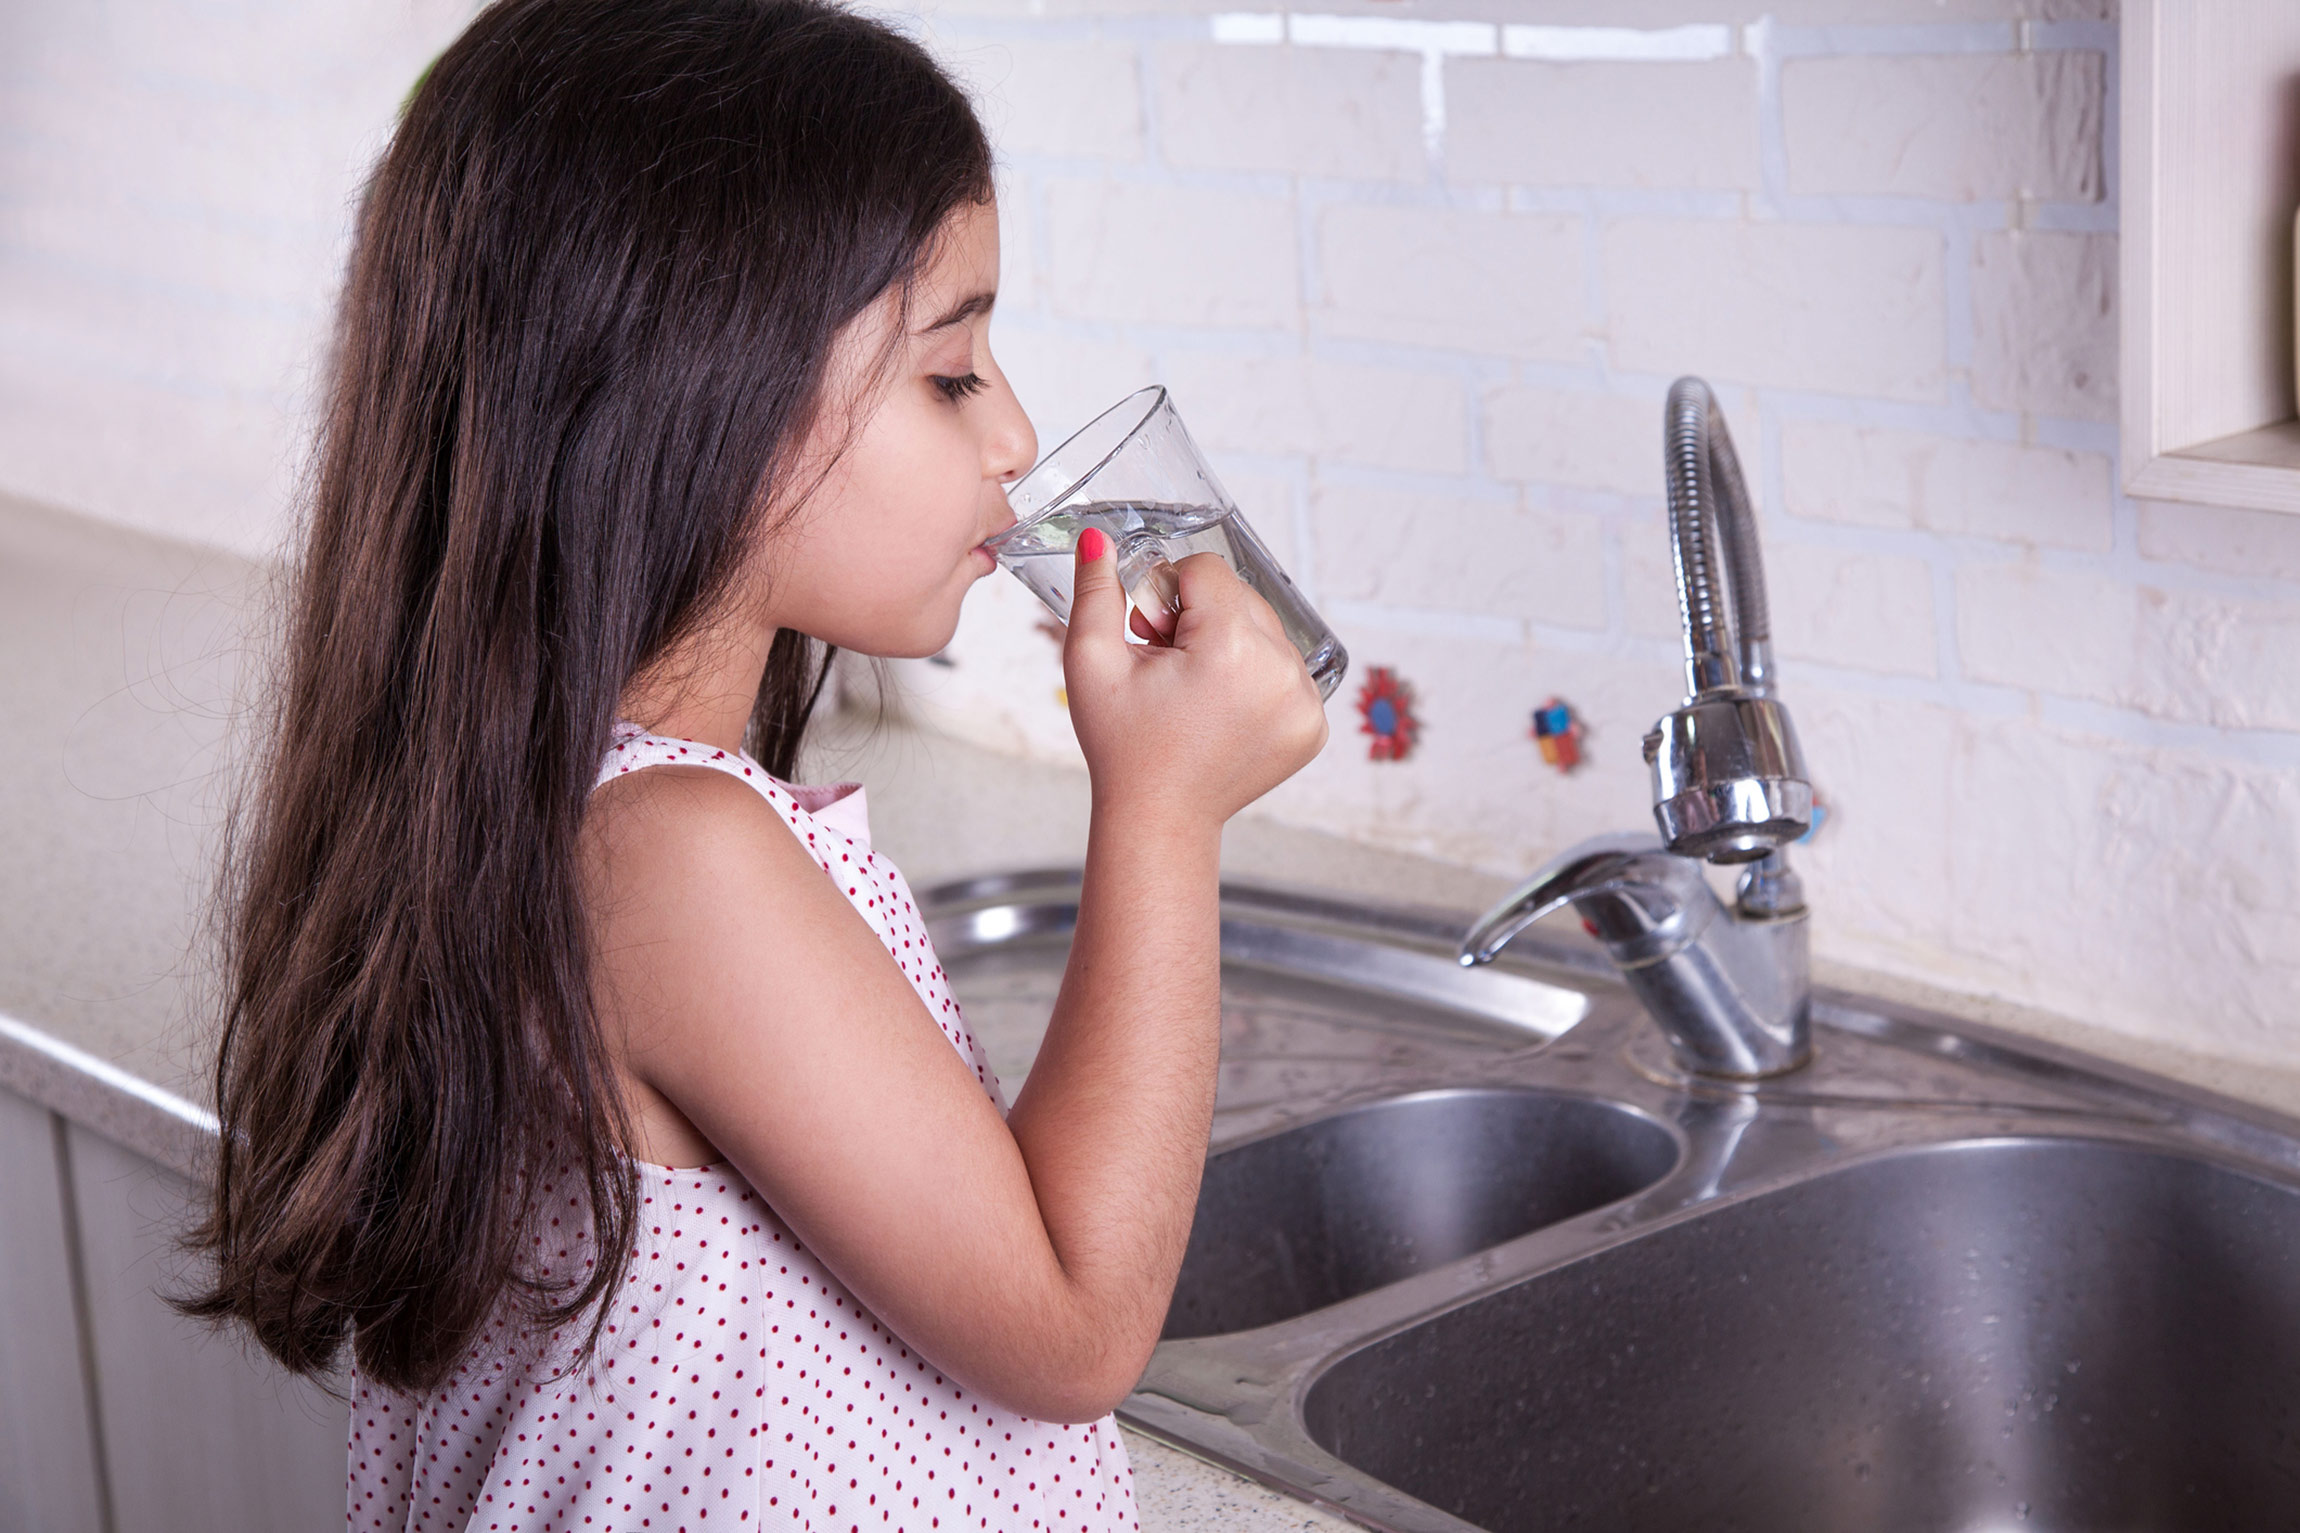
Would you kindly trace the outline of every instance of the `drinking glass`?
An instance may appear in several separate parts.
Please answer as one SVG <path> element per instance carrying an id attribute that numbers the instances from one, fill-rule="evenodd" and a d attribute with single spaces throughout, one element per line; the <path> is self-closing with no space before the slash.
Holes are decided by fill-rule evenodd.
<path id="1" fill-rule="evenodd" d="M 985 545 L 1002 566 L 1022 580 L 1062 622 L 1070 620 L 1075 540 L 1088 526 L 1102 530 L 1115 547 L 1119 579 L 1132 605 L 1159 633 L 1170 633 L 1181 606 L 1173 564 L 1195 553 L 1213 552 L 1270 605 L 1324 698 L 1330 698 L 1347 669 L 1348 653 L 1242 516 L 1200 453 L 1161 385 L 1131 394 L 1049 453 L 1007 493 L 1020 522 Z"/>

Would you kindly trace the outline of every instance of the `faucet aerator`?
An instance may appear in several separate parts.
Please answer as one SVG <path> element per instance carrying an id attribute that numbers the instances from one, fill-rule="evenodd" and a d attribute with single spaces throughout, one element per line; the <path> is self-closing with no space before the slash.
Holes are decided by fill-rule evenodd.
<path id="1" fill-rule="evenodd" d="M 1718 863 L 1738 863 L 1762 857 L 1802 836 L 1810 825 L 1812 793 L 1795 733 L 1786 710 L 1773 698 L 1738 694 L 1697 698 L 1665 718 L 1645 739 L 1657 825 L 1670 852 Z"/>

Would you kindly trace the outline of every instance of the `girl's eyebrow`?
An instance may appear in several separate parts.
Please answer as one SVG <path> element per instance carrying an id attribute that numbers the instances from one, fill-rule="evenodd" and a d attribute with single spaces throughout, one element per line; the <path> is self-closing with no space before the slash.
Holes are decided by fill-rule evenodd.
<path id="1" fill-rule="evenodd" d="M 934 322 L 918 331 L 919 335 L 927 335 L 990 311 L 995 301 L 995 291 L 982 291 L 963 300 Z"/>

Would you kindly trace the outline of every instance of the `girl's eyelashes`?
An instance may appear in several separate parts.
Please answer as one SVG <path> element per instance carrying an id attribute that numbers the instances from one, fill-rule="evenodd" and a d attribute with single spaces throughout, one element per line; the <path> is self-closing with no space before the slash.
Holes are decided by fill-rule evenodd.
<path id="1" fill-rule="evenodd" d="M 987 381 L 977 373 L 970 372 L 960 376 L 933 376 L 931 381 L 949 400 L 955 403 L 973 395 L 987 387 Z"/>

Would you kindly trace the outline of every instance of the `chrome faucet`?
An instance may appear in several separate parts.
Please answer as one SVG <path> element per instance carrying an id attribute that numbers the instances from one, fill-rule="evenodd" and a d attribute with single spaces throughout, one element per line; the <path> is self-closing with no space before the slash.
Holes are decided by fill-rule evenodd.
<path id="1" fill-rule="evenodd" d="M 1458 957 L 1465 967 L 1489 962 L 1534 919 L 1566 905 L 1574 905 L 1668 1038 L 1682 1068 L 1699 1075 L 1750 1078 L 1794 1071 L 1810 1059 L 1808 914 L 1785 848 L 1810 826 L 1812 796 L 1795 730 L 1773 691 L 1769 617 L 1754 518 L 1727 424 L 1708 385 L 1688 376 L 1671 385 L 1665 412 L 1665 475 L 1688 676 L 1687 698 L 1643 739 L 1660 836 L 1604 835 L 1565 851 L 1477 922 L 1463 939 Z M 1745 865 L 1731 909 L 1716 899 L 1696 860 Z"/>

